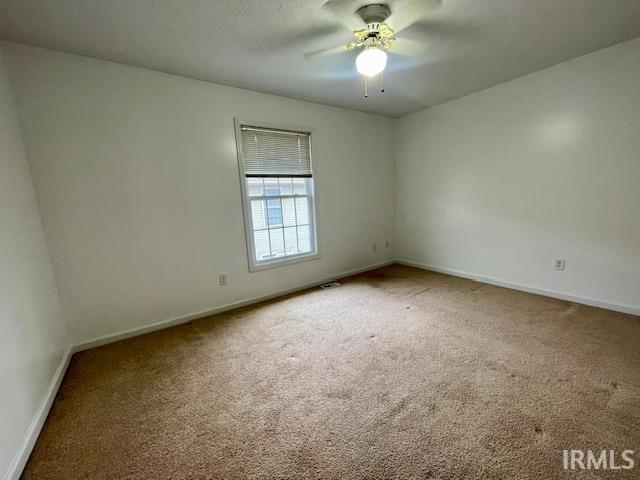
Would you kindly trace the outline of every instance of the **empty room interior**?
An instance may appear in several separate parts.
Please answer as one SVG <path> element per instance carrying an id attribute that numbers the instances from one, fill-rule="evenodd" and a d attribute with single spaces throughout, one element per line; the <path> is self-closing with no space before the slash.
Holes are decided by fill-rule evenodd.
<path id="1" fill-rule="evenodd" d="M 0 0 L 0 480 L 150 479 L 404 479 L 461 480 L 640 479 L 640 0 L 271 0 Z"/>

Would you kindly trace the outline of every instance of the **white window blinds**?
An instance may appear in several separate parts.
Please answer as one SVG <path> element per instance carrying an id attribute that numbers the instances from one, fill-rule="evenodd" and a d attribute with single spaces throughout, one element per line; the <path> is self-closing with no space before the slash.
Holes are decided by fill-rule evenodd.
<path id="1" fill-rule="evenodd" d="M 305 132 L 287 131 L 254 127 L 241 125 L 242 155 L 245 176 L 250 177 L 258 176 L 263 177 L 273 176 L 278 177 L 312 177 L 310 134 Z"/>

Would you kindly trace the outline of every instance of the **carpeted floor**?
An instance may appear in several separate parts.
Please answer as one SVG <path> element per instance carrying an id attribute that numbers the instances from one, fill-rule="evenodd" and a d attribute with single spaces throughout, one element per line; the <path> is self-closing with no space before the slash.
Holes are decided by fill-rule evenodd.
<path id="1" fill-rule="evenodd" d="M 329 290 L 316 289 L 76 354 L 24 474 L 25 479 L 308 479 L 553 479 L 640 478 L 640 318 L 405 267 L 394 266 L 346 279 L 343 287 Z M 562 450 L 569 449 L 635 449 L 635 470 L 566 472 L 562 468 Z"/>

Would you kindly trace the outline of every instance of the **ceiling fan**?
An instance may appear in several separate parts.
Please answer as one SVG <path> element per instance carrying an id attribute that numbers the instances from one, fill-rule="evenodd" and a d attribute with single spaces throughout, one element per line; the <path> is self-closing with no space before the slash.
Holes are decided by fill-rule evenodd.
<path id="1" fill-rule="evenodd" d="M 336 53 L 361 49 L 356 59 L 356 69 L 365 79 L 365 97 L 368 97 L 368 79 L 380 75 L 380 91 L 384 93 L 383 74 L 386 67 L 388 58 L 387 51 L 391 50 L 398 40 L 395 35 L 418 21 L 425 15 L 441 5 L 441 0 L 412 0 L 407 1 L 397 0 L 390 5 L 386 3 L 361 4 L 354 9 L 354 0 L 328 0 L 322 8 L 351 30 L 355 39 L 344 46 L 331 48 L 306 54 L 306 58 L 329 53 Z M 405 44 L 405 48 L 409 43 L 409 39 L 401 39 Z M 421 50 L 414 46 L 408 50 Z"/>

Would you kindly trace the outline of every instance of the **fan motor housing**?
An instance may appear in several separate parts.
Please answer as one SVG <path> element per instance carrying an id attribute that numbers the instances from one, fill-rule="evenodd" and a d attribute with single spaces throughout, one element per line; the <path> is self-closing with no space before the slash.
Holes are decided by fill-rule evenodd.
<path id="1" fill-rule="evenodd" d="M 391 12 L 390 8 L 385 4 L 370 4 L 362 7 L 357 10 L 356 14 L 360 16 L 366 24 L 377 24 L 382 23 L 390 16 Z"/>

